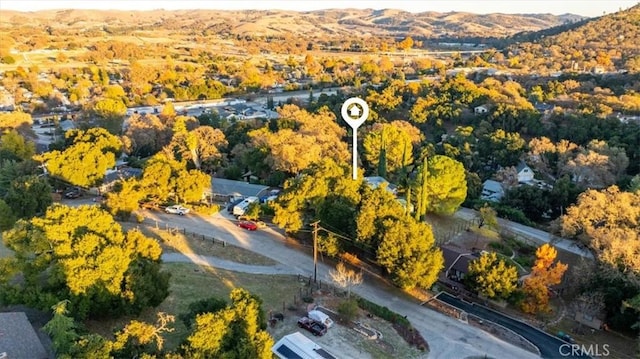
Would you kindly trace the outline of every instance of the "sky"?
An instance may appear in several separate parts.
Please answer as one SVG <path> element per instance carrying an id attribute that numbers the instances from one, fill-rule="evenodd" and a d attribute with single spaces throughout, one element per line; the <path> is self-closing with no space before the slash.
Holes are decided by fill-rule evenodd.
<path id="1" fill-rule="evenodd" d="M 465 1 L 459 0 L 357 0 L 353 1 L 345 0 L 256 0 L 252 1 L 240 0 L 176 0 L 170 1 L 158 0 L 9 0 L 0 0 L 0 10 L 9 10 L 30 11 L 54 9 L 89 9 L 112 10 L 146 10 L 163 9 L 167 10 L 190 9 L 208 9 L 231 10 L 251 9 L 264 10 L 269 9 L 305 11 L 334 8 L 334 9 L 345 8 L 399 9 L 412 12 L 434 11 L 438 12 L 461 11 L 481 14 L 492 13 L 550 13 L 556 15 L 570 13 L 591 17 L 600 16 L 606 13 L 612 13 L 638 4 L 638 0 L 469 0 Z"/>

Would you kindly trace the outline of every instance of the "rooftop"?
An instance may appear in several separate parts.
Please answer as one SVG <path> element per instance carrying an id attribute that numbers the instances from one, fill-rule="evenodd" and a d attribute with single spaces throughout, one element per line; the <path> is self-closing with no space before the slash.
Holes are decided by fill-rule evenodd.
<path id="1" fill-rule="evenodd" d="M 287 335 L 281 339 L 272 347 L 272 351 L 278 358 L 285 359 L 337 359 L 335 357 L 317 344 L 299 332 L 295 332 L 295 333 Z"/>
<path id="2" fill-rule="evenodd" d="M 221 178 L 217 178 L 213 177 L 211 183 L 212 181 L 212 192 L 215 194 L 224 195 L 228 195 L 239 194 L 245 197 L 254 196 L 259 196 L 261 192 L 265 191 L 270 187 L 261 185 L 253 184 L 246 182 L 242 181 L 230 180 Z"/>
<path id="3" fill-rule="evenodd" d="M 24 312 L 8 312 L 6 313 L 0 313 L 0 358 L 14 359 L 47 359 L 48 355 L 43 346 L 35 331 Z"/>

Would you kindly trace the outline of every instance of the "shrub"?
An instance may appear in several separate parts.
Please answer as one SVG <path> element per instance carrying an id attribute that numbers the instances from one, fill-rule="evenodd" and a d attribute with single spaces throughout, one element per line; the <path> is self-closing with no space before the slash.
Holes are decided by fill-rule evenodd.
<path id="1" fill-rule="evenodd" d="M 397 323 L 401 325 L 409 327 L 410 323 L 407 318 L 396 313 L 390 310 L 386 307 L 382 307 L 363 298 L 358 298 L 358 306 L 364 310 L 368 311 L 368 312 L 392 323 Z"/>
<path id="2" fill-rule="evenodd" d="M 202 204 L 198 204 L 193 206 L 193 210 L 198 213 L 206 215 L 212 215 L 219 212 L 220 208 L 218 205 L 212 204 L 214 205 Z"/>
<path id="3" fill-rule="evenodd" d="M 342 320 L 346 322 L 350 322 L 356 317 L 358 309 L 358 303 L 355 299 L 350 299 L 339 304 L 338 308 L 338 312 Z"/>
<path id="4" fill-rule="evenodd" d="M 6 64 L 13 64 L 17 61 L 12 57 L 13 56 L 7 55 L 2 58 L 2 62 Z"/>

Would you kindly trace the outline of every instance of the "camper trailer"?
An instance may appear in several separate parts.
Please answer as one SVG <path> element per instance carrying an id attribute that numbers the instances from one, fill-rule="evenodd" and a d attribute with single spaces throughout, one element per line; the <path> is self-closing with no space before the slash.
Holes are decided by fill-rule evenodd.
<path id="1" fill-rule="evenodd" d="M 233 215 L 237 217 L 245 214 L 247 209 L 252 203 L 260 201 L 258 197 L 248 197 L 234 207 L 233 208 Z"/>

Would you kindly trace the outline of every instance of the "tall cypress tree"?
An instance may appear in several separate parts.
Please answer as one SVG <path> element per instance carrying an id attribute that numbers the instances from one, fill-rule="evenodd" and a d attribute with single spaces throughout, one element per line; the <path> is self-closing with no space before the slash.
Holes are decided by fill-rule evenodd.
<path id="1" fill-rule="evenodd" d="M 386 145 L 384 135 L 384 129 L 381 134 L 382 138 L 378 164 L 378 175 L 381 177 L 386 178 L 387 173 L 386 154 Z"/>

